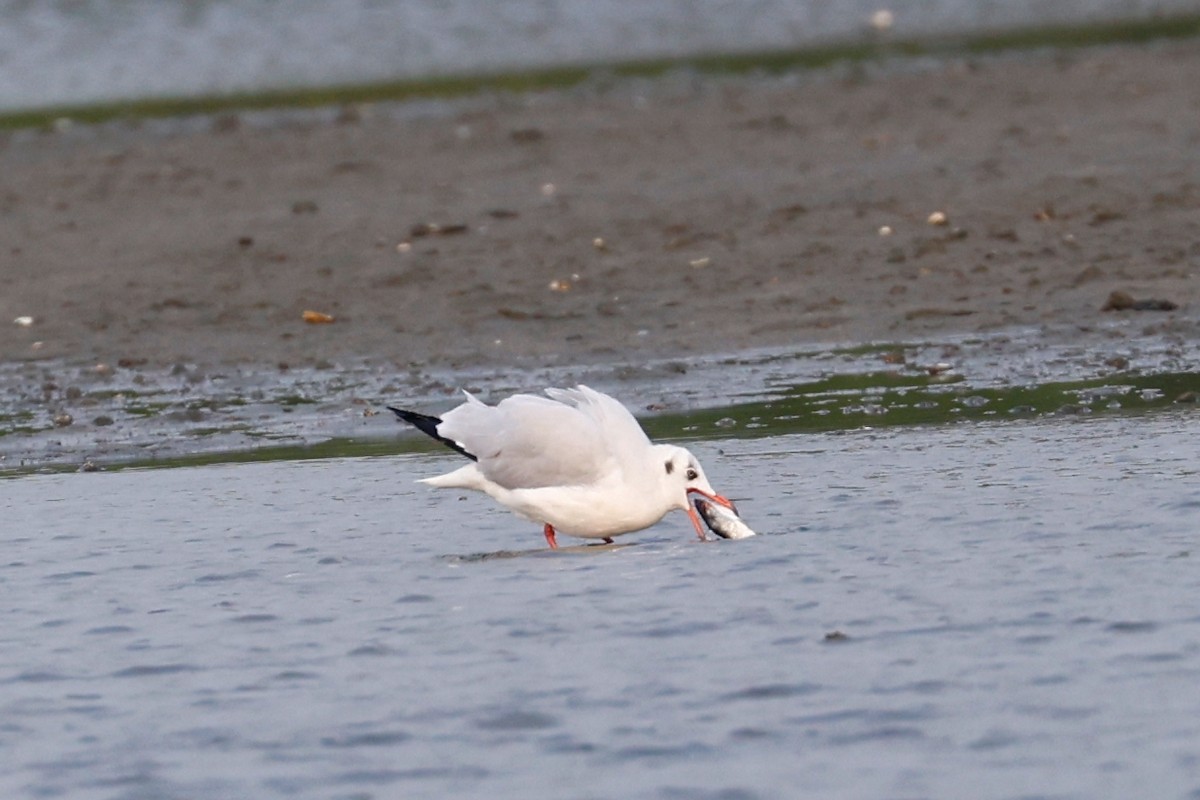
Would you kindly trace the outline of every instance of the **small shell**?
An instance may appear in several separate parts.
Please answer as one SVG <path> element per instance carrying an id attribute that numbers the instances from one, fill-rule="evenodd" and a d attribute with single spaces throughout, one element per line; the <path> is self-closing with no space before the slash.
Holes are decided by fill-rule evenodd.
<path id="1" fill-rule="evenodd" d="M 302 312 L 302 318 L 306 323 L 313 324 L 326 324 L 335 322 L 335 318 L 331 315 L 313 310 L 306 310 Z"/>

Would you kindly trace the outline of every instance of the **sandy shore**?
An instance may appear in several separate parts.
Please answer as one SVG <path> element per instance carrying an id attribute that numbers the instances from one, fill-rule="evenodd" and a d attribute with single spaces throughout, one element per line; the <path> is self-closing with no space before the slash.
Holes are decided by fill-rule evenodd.
<path id="1" fill-rule="evenodd" d="M 1128 313 L 1132 330 L 1188 333 L 1195 327 L 1200 234 L 1200 40 L 1143 48 L 1114 48 L 802 75 L 786 79 L 669 79 L 529 97 L 490 98 L 426 116 L 367 110 L 338 121 L 255 126 L 224 118 L 172 135 L 127 128 L 7 135 L 0 145 L 0 359 L 146 366 L 346 362 L 357 359 L 443 368 L 626 361 L 809 342 L 922 340 L 1020 325 L 1087 328 Z M 1111 290 L 1179 303 L 1172 313 L 1100 312 Z M 334 324 L 305 324 L 302 311 L 332 314 Z"/>

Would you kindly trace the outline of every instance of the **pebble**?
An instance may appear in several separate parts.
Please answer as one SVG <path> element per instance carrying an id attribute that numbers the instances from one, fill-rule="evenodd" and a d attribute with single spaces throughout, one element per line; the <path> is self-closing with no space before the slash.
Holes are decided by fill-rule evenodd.
<path id="1" fill-rule="evenodd" d="M 879 9 L 872 13 L 869 19 L 869 26 L 878 32 L 884 32 L 889 30 L 893 27 L 895 19 L 894 13 L 888 9 Z"/>
<path id="2" fill-rule="evenodd" d="M 1127 292 L 1117 290 L 1111 292 L 1105 304 L 1100 310 L 1105 311 L 1123 310 L 1146 311 L 1170 311 L 1178 309 L 1178 305 L 1172 301 L 1161 299 L 1148 299 L 1138 300 L 1134 298 Z"/>

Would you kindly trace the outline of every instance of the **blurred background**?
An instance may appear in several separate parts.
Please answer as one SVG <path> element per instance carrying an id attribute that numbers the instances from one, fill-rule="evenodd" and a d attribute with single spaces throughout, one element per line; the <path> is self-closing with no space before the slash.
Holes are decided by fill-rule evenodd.
<path id="1" fill-rule="evenodd" d="M 1048 25 L 1076 25 L 1197 12 L 1197 0 L 893 0 L 587 0 L 107 0 L 0 0 L 0 111 L 154 97 L 179 97 L 370 82 L 654 57 L 796 48 L 885 35 L 908 39 Z"/>

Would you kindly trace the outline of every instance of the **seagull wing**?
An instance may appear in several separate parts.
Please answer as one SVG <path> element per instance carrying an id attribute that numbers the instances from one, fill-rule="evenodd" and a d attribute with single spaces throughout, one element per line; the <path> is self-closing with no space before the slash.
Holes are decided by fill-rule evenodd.
<path id="1" fill-rule="evenodd" d="M 547 389 L 546 394 L 555 400 L 573 407 L 594 422 L 600 431 L 608 449 L 620 462 L 633 465 L 645 458 L 645 453 L 652 445 L 641 426 L 625 406 L 614 398 L 583 385 L 579 385 L 573 389 Z"/>
<path id="2" fill-rule="evenodd" d="M 507 398 L 495 406 L 488 406 L 469 394 L 467 402 L 445 414 L 437 430 L 438 434 L 454 441 L 478 458 L 477 468 L 486 479 L 508 490 L 593 484 L 613 469 L 612 453 L 597 419 L 574 406 L 537 396 L 522 394 Z"/>

